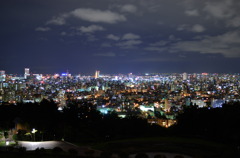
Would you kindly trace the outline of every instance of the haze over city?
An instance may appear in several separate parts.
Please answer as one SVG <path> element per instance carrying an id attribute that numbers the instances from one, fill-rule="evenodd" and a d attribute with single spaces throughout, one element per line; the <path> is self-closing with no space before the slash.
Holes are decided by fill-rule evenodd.
<path id="1" fill-rule="evenodd" d="M 33 0 L 2 0 L 0 7 L 1 12 L 0 49 L 1 53 L 0 68 L 8 73 L 13 73 L 22 74 L 23 67 L 30 67 L 33 73 L 60 73 L 69 70 L 71 74 L 85 73 L 92 74 L 97 70 L 101 70 L 102 73 L 123 73 L 168 72 L 189 73 L 198 72 L 218 73 L 222 72 L 229 73 L 239 72 L 238 65 L 240 58 L 240 47 L 239 43 L 240 39 L 240 12 L 239 8 L 240 4 L 237 0 L 204 0 L 200 1 L 190 0 L 185 0 L 181 1 L 175 0 L 168 1 L 160 0 L 101 0 L 101 3 L 97 0 L 86 1 L 82 0 L 60 0 L 56 1 L 52 0 L 45 1 Z"/>

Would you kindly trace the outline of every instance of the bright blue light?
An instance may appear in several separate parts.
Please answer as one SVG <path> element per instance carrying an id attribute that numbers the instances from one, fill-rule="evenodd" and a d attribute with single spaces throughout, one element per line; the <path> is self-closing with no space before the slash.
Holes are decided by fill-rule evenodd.
<path id="1" fill-rule="evenodd" d="M 62 76 L 67 76 L 67 73 L 62 73 Z"/>

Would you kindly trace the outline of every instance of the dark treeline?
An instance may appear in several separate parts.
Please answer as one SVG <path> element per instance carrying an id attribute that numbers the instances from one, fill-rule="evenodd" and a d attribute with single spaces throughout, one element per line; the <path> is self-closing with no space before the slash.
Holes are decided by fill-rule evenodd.
<path id="1" fill-rule="evenodd" d="M 173 127 L 172 126 L 171 132 L 172 132 L 179 135 L 200 137 L 217 141 L 224 142 L 233 143 L 239 145 L 240 145 L 240 103 L 238 102 L 234 102 L 232 103 L 224 104 L 222 108 L 198 108 L 194 106 L 189 107 L 185 108 L 183 113 L 178 115 L 177 120 L 178 118 L 178 124 Z"/>
<path id="2" fill-rule="evenodd" d="M 34 128 L 38 130 L 35 134 L 35 141 L 46 140 L 62 140 L 62 139 L 73 142 L 94 142 L 138 137 L 161 136 L 178 136 L 197 137 L 231 143 L 239 144 L 240 140 L 240 103 L 232 103 L 226 104 L 221 108 L 215 108 L 211 109 L 207 108 L 197 108 L 193 106 L 185 108 L 183 112 L 178 115 L 178 123 L 172 127 L 166 129 L 156 125 L 148 124 L 146 119 L 138 118 L 137 115 L 131 114 L 124 118 L 119 118 L 116 112 L 111 112 L 107 115 L 103 115 L 98 111 L 97 111 L 95 106 L 89 103 L 82 103 L 81 105 L 74 103 L 70 104 L 62 111 L 58 111 L 57 106 L 53 101 L 43 100 L 40 104 L 26 103 L 28 104 L 6 105 L 0 105 L 0 131 L 7 131 L 15 128 L 16 124 L 21 125 L 22 129 L 18 131 L 14 138 L 18 140 L 33 140 L 33 136 L 30 131 Z"/>
<path id="3" fill-rule="evenodd" d="M 97 112 L 96 107 L 89 103 L 84 103 L 80 105 L 74 103 L 70 104 L 62 111 L 58 111 L 57 105 L 52 101 L 44 100 L 39 104 L 35 103 L 31 103 L 12 105 L 0 105 L 0 131 L 5 131 L 16 128 L 16 125 L 21 126 L 22 130 L 18 130 L 18 131 L 14 138 L 18 140 L 33 140 L 33 135 L 31 131 L 34 127 L 37 131 L 34 136 L 36 141 L 45 140 L 63 140 L 74 142 L 92 142 L 109 140 L 138 137 L 147 136 L 155 136 L 166 133 L 166 129 L 156 125 L 151 125 L 147 123 L 147 120 L 139 118 L 134 115 L 129 115 L 123 119 L 118 117 L 117 112 L 110 112 L 109 114 L 103 115 L 98 111 Z"/>

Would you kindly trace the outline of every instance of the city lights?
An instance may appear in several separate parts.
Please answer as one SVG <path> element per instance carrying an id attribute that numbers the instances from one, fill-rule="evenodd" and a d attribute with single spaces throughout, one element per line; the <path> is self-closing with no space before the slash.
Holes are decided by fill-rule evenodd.
<path id="1" fill-rule="evenodd" d="M 48 75 L 39 74 L 37 75 L 32 75 L 30 69 L 26 68 L 24 71 L 25 77 L 17 79 L 15 77 L 13 83 L 11 77 L 5 80 L 2 80 L 0 84 L 0 99 L 2 105 L 5 102 L 16 104 L 20 102 L 27 103 L 40 103 L 43 98 L 54 101 L 57 105 L 59 111 L 63 111 L 70 102 L 74 101 L 91 103 L 98 110 L 105 115 L 112 111 L 116 111 L 120 117 L 125 116 L 127 111 L 139 111 L 139 117 L 147 119 L 159 119 L 159 121 L 149 121 L 152 123 L 154 122 L 165 127 L 169 127 L 175 123 L 177 114 L 183 109 L 183 106 L 195 106 L 198 108 L 210 107 L 211 108 L 221 108 L 224 103 L 232 101 L 239 101 L 239 90 L 240 85 L 238 81 L 239 75 L 237 74 L 210 74 L 206 73 L 198 74 L 197 73 L 191 74 L 187 73 L 177 74 L 166 74 L 156 73 L 154 74 L 148 73 L 141 75 L 135 75 L 132 73 L 125 75 L 122 74 L 118 76 L 114 75 L 100 75 L 100 71 L 96 71 L 93 76 L 70 75 L 69 73 L 62 73 L 61 77 L 59 74 Z M 167 122 L 173 122 L 166 124 L 161 122 L 161 118 L 156 117 L 156 113 L 160 113 L 162 117 L 167 118 Z M 35 133 L 38 131 L 34 129 L 32 130 L 33 140 L 35 140 Z M 5 71 L 1 71 L 2 76 L 7 74 Z"/>

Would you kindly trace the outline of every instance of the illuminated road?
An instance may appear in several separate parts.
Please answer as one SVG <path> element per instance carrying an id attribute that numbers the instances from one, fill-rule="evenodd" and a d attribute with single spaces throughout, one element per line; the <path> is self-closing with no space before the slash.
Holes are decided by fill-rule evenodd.
<path id="1" fill-rule="evenodd" d="M 54 147 L 59 147 L 65 151 L 68 152 L 69 149 L 74 149 L 78 151 L 78 155 L 83 156 L 85 156 L 85 152 L 89 150 L 90 150 L 90 148 L 85 146 L 81 147 L 75 145 L 67 142 L 59 141 L 51 141 L 37 142 L 21 141 L 19 141 L 19 146 L 24 147 L 26 147 L 27 150 L 34 150 L 38 148 L 51 149 L 56 148 Z M 96 150 L 94 150 L 94 156 L 98 156 L 100 155 L 100 151 Z"/>

